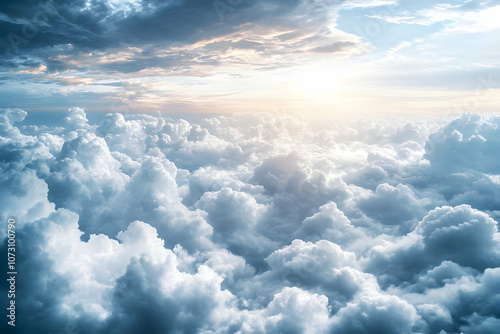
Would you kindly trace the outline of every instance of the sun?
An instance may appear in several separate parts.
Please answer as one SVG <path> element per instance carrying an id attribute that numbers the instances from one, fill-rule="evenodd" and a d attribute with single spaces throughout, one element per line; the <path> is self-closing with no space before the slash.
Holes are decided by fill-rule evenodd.
<path id="1" fill-rule="evenodd" d="M 343 83 L 347 75 L 346 71 L 340 67 L 322 67 L 316 66 L 302 69 L 293 76 L 294 84 L 297 93 L 305 97 L 309 97 L 323 100 L 332 98 L 338 95 L 343 87 Z"/>

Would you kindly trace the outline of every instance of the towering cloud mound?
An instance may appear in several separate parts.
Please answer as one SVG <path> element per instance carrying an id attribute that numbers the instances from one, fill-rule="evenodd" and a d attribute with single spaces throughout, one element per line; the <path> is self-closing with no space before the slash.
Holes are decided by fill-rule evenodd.
<path id="1" fill-rule="evenodd" d="M 189 121 L 156 115 L 110 114 L 92 125 L 82 109 L 72 108 L 59 126 L 25 125 L 26 112 L 15 108 L 0 111 L 0 218 L 5 222 L 12 217 L 16 219 L 18 278 L 16 330 L 20 333 L 436 333 L 495 333 L 500 323 L 500 236 L 497 223 L 500 217 L 500 117 L 467 114 L 439 127 L 432 121 L 408 124 L 396 121 L 344 121 L 269 114 L 214 116 Z M 7 224 L 1 224 L 2 252 L 7 253 Z M 1 295 L 6 295 L 8 287 L 3 281 Z M 10 329 L 4 320 L 1 331 Z"/>

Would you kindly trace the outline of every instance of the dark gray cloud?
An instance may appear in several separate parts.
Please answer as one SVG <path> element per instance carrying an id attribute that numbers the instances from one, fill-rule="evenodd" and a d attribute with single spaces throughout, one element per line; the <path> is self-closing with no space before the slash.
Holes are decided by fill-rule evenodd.
<path id="1" fill-rule="evenodd" d="M 72 70 L 97 71 L 130 73 L 153 67 L 172 68 L 187 67 L 201 63 L 211 65 L 218 64 L 220 54 L 232 49 L 255 50 L 262 54 L 290 54 L 298 52 L 335 52 L 357 46 L 352 42 L 329 37 L 327 27 L 332 19 L 327 6 L 336 6 L 320 2 L 299 0 L 278 2 L 268 1 L 221 1 L 191 0 L 159 2 L 155 1 L 119 2 L 103 0 L 86 1 L 72 0 L 49 0 L 45 2 L 29 1 L 19 2 L 5 1 L 0 8 L 0 36 L 0 53 L 3 66 L 7 68 L 33 68 L 45 63 L 49 72 Z M 136 54 L 133 61 L 124 62 L 119 59 L 104 62 L 88 61 L 88 54 L 114 54 L 128 47 L 136 47 L 142 50 L 141 54 Z M 271 31 L 283 31 L 292 39 L 278 46 L 274 41 L 255 38 Z M 206 41 L 206 45 L 193 49 L 181 50 L 185 46 Z M 305 12 L 315 16 L 315 21 L 302 19 Z M 224 3 L 226 10 L 221 11 L 214 3 Z M 216 38 L 224 40 L 209 42 Z"/>

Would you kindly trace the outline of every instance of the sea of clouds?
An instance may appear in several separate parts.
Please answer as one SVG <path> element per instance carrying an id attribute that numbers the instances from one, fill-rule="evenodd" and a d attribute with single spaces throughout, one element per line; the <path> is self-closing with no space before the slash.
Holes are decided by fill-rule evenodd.
<path id="1" fill-rule="evenodd" d="M 13 216 L 17 221 L 17 333 L 151 333 L 349 333 L 497 333 L 500 326 L 500 235 L 496 226 L 500 218 L 500 116 L 467 114 L 450 121 L 423 120 L 409 123 L 399 120 L 337 120 L 333 117 L 304 117 L 282 113 L 192 117 L 191 121 L 159 115 L 109 114 L 93 124 L 82 109 L 71 108 L 61 126 L 29 125 L 23 121 L 28 113 L 18 109 L 5 109 L 0 111 L 0 230 L 2 258 L 7 252 L 7 220 Z M 1 295 L 7 295 L 7 284 L 3 281 Z M 0 328 L 7 329 L 5 315 Z"/>

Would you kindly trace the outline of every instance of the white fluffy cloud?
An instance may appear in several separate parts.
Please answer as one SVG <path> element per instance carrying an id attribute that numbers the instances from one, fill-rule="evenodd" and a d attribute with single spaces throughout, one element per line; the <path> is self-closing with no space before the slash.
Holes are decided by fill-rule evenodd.
<path id="1" fill-rule="evenodd" d="M 93 125 L 82 109 L 72 108 L 59 126 L 24 125 L 25 112 L 14 108 L 0 111 L 0 218 L 4 221 L 13 216 L 17 221 L 19 280 L 19 320 L 21 333 L 62 332 L 69 328 L 98 333 L 493 333 L 499 324 L 500 238 L 496 221 L 500 218 L 499 117 L 467 114 L 439 127 L 433 120 L 406 124 L 400 121 L 344 121 L 269 114 L 193 117 L 191 121 L 151 115 L 109 114 Z M 1 224 L 2 248 L 6 252 L 6 225 Z"/>

